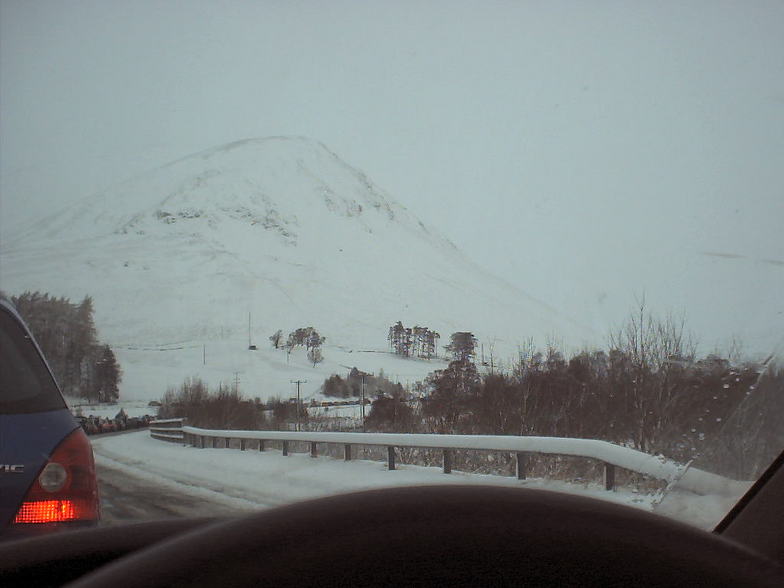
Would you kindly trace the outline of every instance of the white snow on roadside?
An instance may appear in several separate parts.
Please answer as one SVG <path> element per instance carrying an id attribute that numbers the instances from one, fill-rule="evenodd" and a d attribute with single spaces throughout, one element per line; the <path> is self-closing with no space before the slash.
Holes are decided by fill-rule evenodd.
<path id="1" fill-rule="evenodd" d="M 94 438 L 93 447 L 98 465 L 121 469 L 126 473 L 146 480 L 151 484 L 174 489 L 205 500 L 205 515 L 209 515 L 209 501 L 244 509 L 262 508 L 340 493 L 383 487 L 443 484 L 485 484 L 543 489 L 583 495 L 650 510 L 652 498 L 621 489 L 608 493 L 598 484 L 583 485 L 551 480 L 531 479 L 520 481 L 511 477 L 462 473 L 444 474 L 440 468 L 398 464 L 396 471 L 388 471 L 386 463 L 356 459 L 348 462 L 327 457 L 312 458 L 307 454 L 293 453 L 285 458 L 277 449 L 263 452 L 220 449 L 200 449 L 151 439 L 147 430 L 122 435 Z"/>
<path id="2" fill-rule="evenodd" d="M 733 494 L 721 494 L 697 495 L 689 491 L 675 486 L 663 499 L 659 504 L 654 505 L 653 512 L 689 524 L 711 531 L 724 517 L 738 501 L 745 492 L 740 490 Z M 745 485 L 747 489 L 753 484 L 749 482 Z"/>

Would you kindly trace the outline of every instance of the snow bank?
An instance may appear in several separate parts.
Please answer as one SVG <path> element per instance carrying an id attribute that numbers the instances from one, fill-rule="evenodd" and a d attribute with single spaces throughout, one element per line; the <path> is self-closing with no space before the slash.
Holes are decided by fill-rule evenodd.
<path id="1" fill-rule="evenodd" d="M 709 530 L 715 526 L 749 485 L 741 482 L 732 487 L 737 495 L 699 495 L 675 485 L 663 499 L 657 494 L 646 495 L 622 488 L 607 493 L 601 484 L 582 484 L 532 478 L 524 480 L 504 476 L 472 474 L 455 471 L 445 475 L 440 468 L 398 464 L 396 470 L 388 471 L 384 462 L 355 459 L 348 462 L 323 456 L 312 458 L 307 453 L 291 453 L 286 458 L 276 449 L 263 452 L 220 449 L 202 449 L 153 440 L 145 430 L 121 435 L 93 438 L 92 442 L 98 466 L 119 469 L 152 485 L 184 493 L 204 502 L 204 514 L 209 516 L 211 505 L 228 506 L 238 510 L 253 510 L 329 495 L 375 488 L 440 484 L 485 484 L 550 490 L 591 497 L 655 512 Z M 355 456 L 361 459 L 361 452 L 356 451 Z"/>
<path id="2" fill-rule="evenodd" d="M 597 460 L 668 482 L 679 479 L 679 487 L 701 494 L 722 494 L 733 493 L 736 485 L 741 483 L 696 469 L 690 469 L 683 474 L 685 466 L 662 456 L 655 456 L 600 440 L 546 437 L 517 436 L 452 435 L 412 434 L 308 432 L 211 430 L 185 426 L 183 432 L 208 437 L 300 441 L 312 441 L 326 443 L 445 449 L 460 449 L 539 453 L 583 457 Z"/>
<path id="3" fill-rule="evenodd" d="M 440 484 L 486 484 L 544 489 L 583 495 L 650 510 L 652 498 L 629 491 L 606 492 L 600 484 L 580 484 L 538 479 L 519 480 L 509 477 L 461 473 L 444 474 L 440 468 L 398 464 L 396 470 L 388 471 L 385 463 L 358 459 L 347 462 L 326 457 L 312 458 L 304 452 L 283 457 L 279 451 L 246 451 L 219 449 L 202 449 L 154 440 L 144 431 L 92 439 L 98 467 L 114 467 L 146 480 L 151 484 L 168 487 L 176 486 L 178 490 L 205 500 L 205 515 L 209 515 L 209 501 L 224 505 L 231 504 L 240 508 L 263 508 L 328 495 L 375 488 Z"/>

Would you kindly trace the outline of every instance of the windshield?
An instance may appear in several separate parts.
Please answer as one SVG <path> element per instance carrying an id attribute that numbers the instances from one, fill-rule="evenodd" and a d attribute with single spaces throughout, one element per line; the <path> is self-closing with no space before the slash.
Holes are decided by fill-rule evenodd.
<path id="1" fill-rule="evenodd" d="M 781 162 L 784 154 L 782 3 L 359 2 L 315 3 L 239 2 L 0 2 L 0 286 L 34 334 L 73 413 L 92 440 L 105 525 L 171 517 L 239 513 L 318 496 L 380 486 L 459 483 L 541 488 L 596 497 L 663 514 L 710 530 L 784 448 L 784 254 Z M 13 394 L 36 395 L 37 375 L 20 373 L 3 346 L 3 378 L 14 377 Z"/>

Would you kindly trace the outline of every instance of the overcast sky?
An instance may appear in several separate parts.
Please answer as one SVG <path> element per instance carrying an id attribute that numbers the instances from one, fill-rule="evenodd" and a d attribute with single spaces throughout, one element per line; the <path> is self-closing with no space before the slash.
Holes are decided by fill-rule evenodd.
<path id="1" fill-rule="evenodd" d="M 318 139 L 369 176 L 403 205 L 444 233 L 475 260 L 515 284 L 603 330 L 619 319 L 643 290 L 652 308 L 686 313 L 702 342 L 717 344 L 735 334 L 768 345 L 784 325 L 784 1 L 561 2 L 183 1 L 0 1 L 0 226 L 5 235 L 19 225 L 111 184 L 191 153 L 249 136 L 304 135 Z"/>

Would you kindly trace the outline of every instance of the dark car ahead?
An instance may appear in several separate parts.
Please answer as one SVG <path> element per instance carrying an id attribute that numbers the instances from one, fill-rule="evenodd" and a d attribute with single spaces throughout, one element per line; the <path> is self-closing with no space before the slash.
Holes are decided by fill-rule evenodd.
<path id="1" fill-rule="evenodd" d="M 100 511 L 95 468 L 92 449 L 85 433 L 69 411 L 53 376 L 39 348 L 22 319 L 10 304 L 0 298 L 0 538 L 41 533 L 57 529 L 97 523 Z"/>

